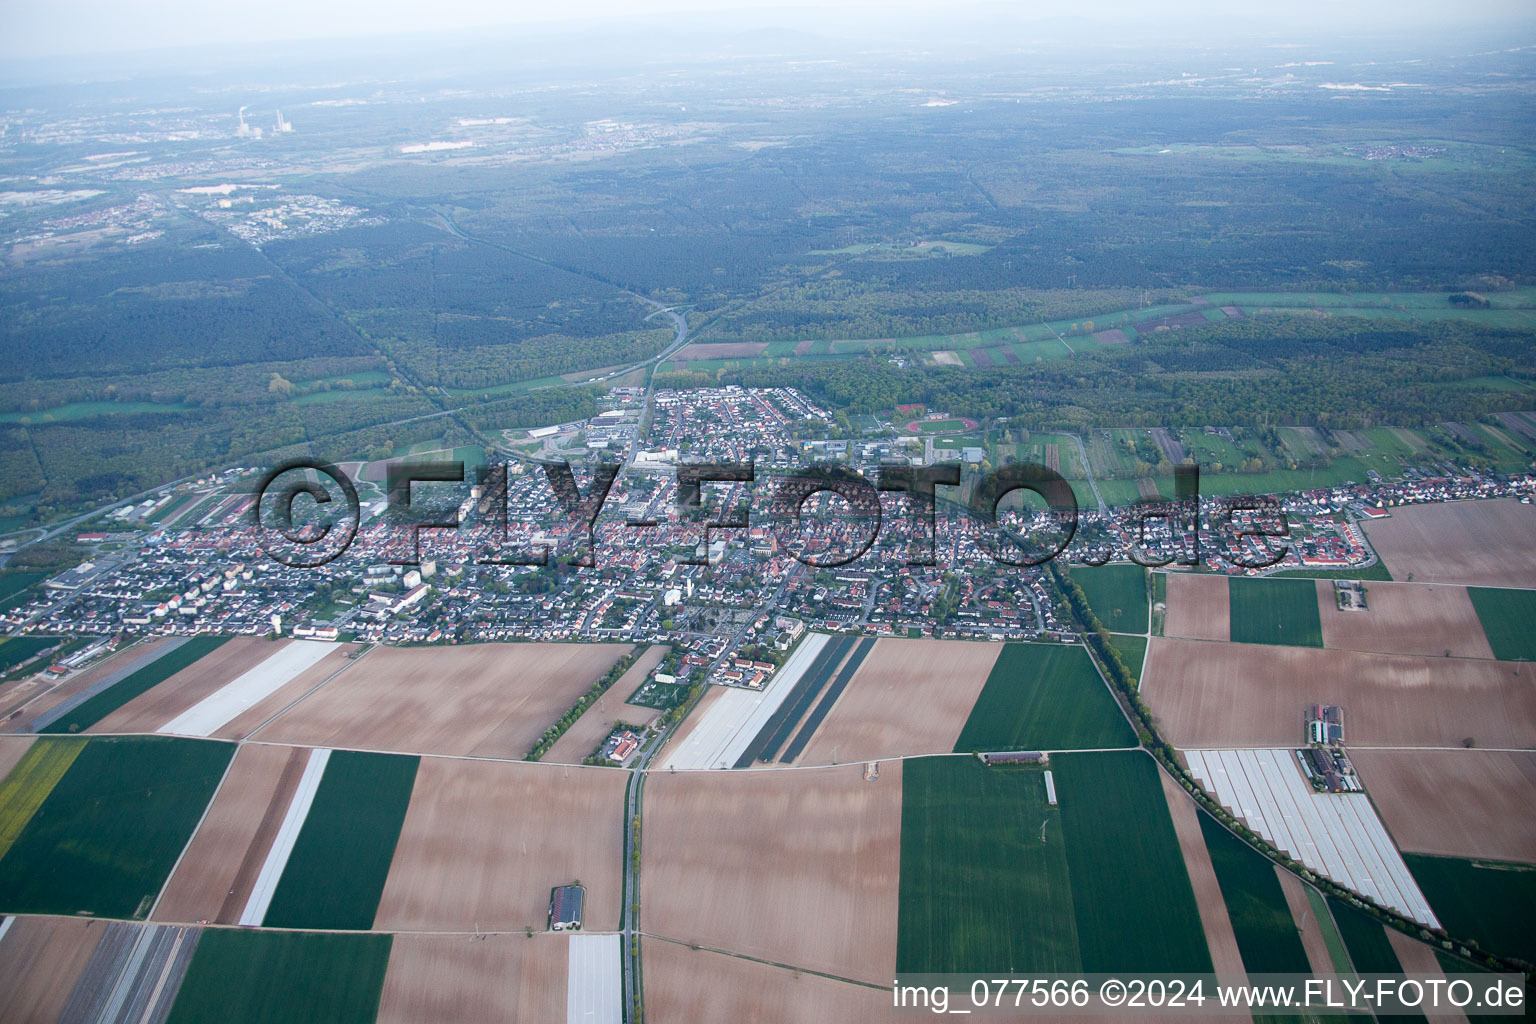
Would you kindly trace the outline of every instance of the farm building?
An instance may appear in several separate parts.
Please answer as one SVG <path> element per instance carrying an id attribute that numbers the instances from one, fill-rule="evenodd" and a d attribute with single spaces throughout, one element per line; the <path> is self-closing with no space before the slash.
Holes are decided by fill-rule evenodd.
<path id="1" fill-rule="evenodd" d="M 552 889 L 549 913 L 549 926 L 553 931 L 574 930 L 581 930 L 584 900 L 584 888 L 577 884 L 559 886 Z"/>
<path id="2" fill-rule="evenodd" d="M 1057 806 L 1057 798 L 1052 771 L 1047 769 L 1044 773 L 1044 779 L 1048 804 L 1051 806 Z"/>
<path id="3" fill-rule="evenodd" d="M 977 755 L 986 766 L 1002 765 L 1043 765 L 1049 763 L 1049 754 L 1038 751 L 1001 751 L 981 753 Z"/>

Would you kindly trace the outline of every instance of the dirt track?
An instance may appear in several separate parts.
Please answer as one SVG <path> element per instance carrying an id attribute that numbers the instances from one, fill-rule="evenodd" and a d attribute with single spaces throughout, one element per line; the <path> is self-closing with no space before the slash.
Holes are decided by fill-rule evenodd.
<path id="1" fill-rule="evenodd" d="M 1467 659 L 1400 656 L 1265 645 L 1227 644 L 1153 637 L 1142 679 L 1142 693 L 1168 740 L 1178 747 L 1210 748 L 1301 744 L 1304 709 L 1310 703 L 1331 703 L 1345 707 L 1345 740 L 1352 746 L 1459 746 L 1466 737 L 1485 747 L 1527 747 L 1536 745 L 1536 666 Z"/>
<path id="2" fill-rule="evenodd" d="M 1365 522 L 1364 532 L 1396 580 L 1407 580 L 1411 574 L 1414 581 L 1527 588 L 1536 588 L 1536 507 L 1521 504 L 1516 498 L 1504 498 L 1488 501 L 1462 501 L 1393 508 L 1388 518 Z"/>
<path id="3" fill-rule="evenodd" d="M 476 938 L 472 936 L 396 935 L 393 940 L 376 1020 L 381 1024 L 482 1024 L 493 1021 L 503 1024 L 546 1024 L 565 1020 L 568 949 L 563 936 L 506 934 Z"/>
<path id="4" fill-rule="evenodd" d="M 951 752 L 999 654 L 1002 644 L 926 639 L 915 640 L 882 638 L 878 641 L 795 764 L 822 765 L 900 756 Z"/>
<path id="5" fill-rule="evenodd" d="M 1166 636 L 1221 641 L 1230 640 L 1230 614 L 1229 581 L 1225 576 L 1169 572 L 1167 576 L 1167 608 L 1163 630 Z"/>
<path id="6" fill-rule="evenodd" d="M 89 733 L 150 733 L 286 646 L 288 641 L 271 642 L 260 638 L 240 636 L 230 639 L 214 650 L 127 703 L 85 731 Z"/>
<path id="7" fill-rule="evenodd" d="M 153 916 L 159 922 L 194 923 L 204 921 L 234 924 L 239 918 L 301 776 L 308 753 L 306 749 L 248 743 L 240 748 L 219 792 L 176 869 Z"/>
<path id="8" fill-rule="evenodd" d="M 646 783 L 641 881 L 646 932 L 876 984 L 888 984 L 895 965 L 901 818 L 901 763 L 882 762 L 878 781 L 865 782 L 862 764 L 815 770 L 653 773 Z"/>
<path id="9" fill-rule="evenodd" d="M 1300 932 L 1302 944 L 1314 974 L 1332 974 L 1336 969 L 1330 956 L 1324 936 L 1306 893 L 1306 885 L 1295 875 L 1276 864 L 1275 870 L 1292 917 Z"/>
<path id="10" fill-rule="evenodd" d="M 484 930 L 520 931 L 526 926 L 544 929 L 551 887 L 579 880 L 587 889 L 584 927 L 590 930 L 616 930 L 620 914 L 624 796 L 629 774 L 615 769 L 429 758 L 423 759 L 374 923 L 379 931 Z"/>
<path id="11" fill-rule="evenodd" d="M 376 649 L 254 735 L 261 740 L 305 745 L 447 755 L 522 758 L 543 732 L 630 647 L 625 645 L 527 643 Z"/>
<path id="12" fill-rule="evenodd" d="M 647 725 L 661 714 L 653 708 L 623 703 L 623 698 L 634 692 L 668 652 L 666 645 L 654 645 L 631 666 L 597 703 L 593 704 L 551 747 L 540 760 L 552 763 L 580 764 L 612 730 L 616 722 L 623 721 L 636 726 Z"/>
<path id="13" fill-rule="evenodd" d="M 1332 580 L 1317 580 L 1317 587 L 1323 638 L 1326 648 L 1383 653 L 1444 656 L 1448 650 L 1453 657 L 1490 658 L 1494 657 L 1465 587 L 1383 582 L 1366 582 L 1367 609 L 1342 611 L 1337 607 Z"/>
<path id="14" fill-rule="evenodd" d="M 57 1020 L 106 928 L 106 922 L 67 918 L 21 917 L 16 919 L 0 944 L 0 1020 L 22 1022 Z"/>
<path id="15" fill-rule="evenodd" d="M 1393 838 L 1404 851 L 1536 863 L 1536 753 L 1468 750 L 1406 751 L 1353 749 L 1351 753 L 1361 777 Z"/>

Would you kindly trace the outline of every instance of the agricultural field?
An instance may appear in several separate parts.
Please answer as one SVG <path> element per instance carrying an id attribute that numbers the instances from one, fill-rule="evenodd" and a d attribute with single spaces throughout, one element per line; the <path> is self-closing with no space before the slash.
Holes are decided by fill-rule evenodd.
<path id="1" fill-rule="evenodd" d="M 1278 747 L 1301 742 L 1303 709 L 1310 703 L 1338 704 L 1347 708 L 1346 739 L 1352 746 L 1460 746 L 1468 739 L 1478 746 L 1523 748 L 1536 745 L 1536 689 L 1528 666 L 1519 675 L 1510 665 L 1489 660 L 1389 655 L 1307 648 L 1208 643 L 1170 638 L 1152 639 L 1140 687 L 1142 697 L 1161 721 L 1164 736 L 1177 747 Z"/>
<path id="2" fill-rule="evenodd" d="M 306 1024 L 315 1020 L 336 1024 L 371 1024 L 375 1019 L 391 947 L 391 936 L 383 935 L 208 929 L 203 934 L 169 1016 L 169 1024 L 202 1024 L 213 1019 L 226 1024 Z"/>
<path id="3" fill-rule="evenodd" d="M 421 760 L 372 927 L 385 931 L 520 931 L 526 927 L 544 929 L 550 889 L 579 879 L 586 888 L 585 927 L 598 931 L 618 928 L 622 882 L 623 806 L 628 774 L 607 769 L 425 757 Z"/>
<path id="4" fill-rule="evenodd" d="M 6 673 L 52 647 L 58 646 L 67 639 L 62 637 L 27 635 L 29 636 L 0 637 L 0 674 Z M 45 668 L 46 664 L 38 667 Z"/>
<path id="5" fill-rule="evenodd" d="M 1213 970 L 1196 903 L 1153 759 L 1142 751 L 1060 754 L 1052 757 L 1060 803 L 1069 866 L 1083 971 L 1206 972 Z"/>
<path id="6" fill-rule="evenodd" d="M 411 796 L 420 758 L 412 756 L 333 750 L 262 923 L 268 927 L 366 930 L 372 927 Z"/>
<path id="7" fill-rule="evenodd" d="M 1200 830 L 1218 881 L 1245 968 L 1249 973 L 1307 973 L 1313 970 L 1273 863 L 1248 846 L 1202 810 L 1199 814 Z"/>
<path id="8" fill-rule="evenodd" d="M 1476 939 L 1484 949 L 1536 964 L 1536 931 L 1531 928 L 1531 908 L 1536 906 L 1536 867 L 1485 860 L 1407 854 L 1405 859 L 1449 933 Z"/>
<path id="9" fill-rule="evenodd" d="M 237 924 L 299 782 L 308 750 L 261 744 L 241 745 L 214 799 L 165 888 L 152 916 L 158 922 Z"/>
<path id="10" fill-rule="evenodd" d="M 213 636 L 198 636 L 187 640 L 143 667 L 88 698 L 39 730 L 48 733 L 69 733 L 78 732 L 96 724 L 129 702 L 222 646 L 229 638 Z"/>
<path id="11" fill-rule="evenodd" d="M 1119 654 L 1133 677 L 1139 679 L 1142 673 L 1149 637 L 1123 634 L 1112 634 L 1110 640 L 1112 645 Z"/>
<path id="12" fill-rule="evenodd" d="M 1163 632 L 1166 636 L 1202 640 L 1225 641 L 1230 639 L 1230 583 L 1225 577 L 1199 573 L 1160 573 L 1155 575 L 1167 581 L 1166 611 Z"/>
<path id="13" fill-rule="evenodd" d="M 1000 645 L 949 640 L 880 638 L 795 763 L 813 765 L 952 751 L 1001 651 Z"/>
<path id="14" fill-rule="evenodd" d="M 24 1022 L 58 1020 L 85 970 L 107 925 L 97 920 L 56 917 L 17 917 L 0 940 L 0 1020 Z"/>
<path id="15" fill-rule="evenodd" d="M 1158 777 L 1178 842 L 1183 863 L 1187 871 L 1205 941 L 1214 970 L 1219 974 L 1240 974 L 1245 968 L 1224 897 L 1201 828 L 1202 813 L 1191 795 L 1168 772 L 1158 771 Z"/>
<path id="16" fill-rule="evenodd" d="M 631 648 L 623 644 L 590 644 L 522 643 L 409 648 L 377 647 L 254 735 L 264 741 L 323 747 L 346 747 L 428 754 L 520 758 L 533 747 L 544 730 Z"/>
<path id="17" fill-rule="evenodd" d="M 1493 654 L 1466 588 L 1458 587 L 1386 582 L 1371 583 L 1366 586 L 1366 610 L 1339 610 L 1331 581 L 1319 580 L 1316 584 L 1323 642 L 1325 648 L 1395 654 L 1413 654 L 1475 658 L 1492 658 Z"/>
<path id="18" fill-rule="evenodd" d="M 902 889 L 897 971 L 1113 971 L 1132 963 L 1146 971 L 1211 971 L 1211 962 L 1194 897 L 1154 763 L 1141 751 L 1054 755 L 1051 760 L 1061 807 L 1047 805 L 1042 771 L 1029 768 L 986 768 L 973 758 L 935 758 L 907 761 L 902 830 Z"/>
<path id="19" fill-rule="evenodd" d="M 217 693 L 219 708 L 207 703 L 197 706 L 161 727 L 162 732 L 172 732 L 178 727 L 192 727 L 218 738 L 245 739 L 278 713 L 349 665 L 360 648 L 354 644 L 298 641 L 302 644 L 329 648 L 318 661 L 309 662 L 312 655 L 288 655 L 276 660 L 270 658 Z M 282 677 L 295 668 L 297 663 L 308 663 L 306 667 L 290 677 L 274 691 L 254 699 L 276 681 L 269 673 Z M 230 712 L 234 715 L 210 731 L 207 726 Z M 247 705 L 244 710 L 234 714 L 240 705 Z"/>
<path id="20" fill-rule="evenodd" d="M 1232 578 L 1228 580 L 1230 594 L 1230 638 L 1232 642 L 1241 643 L 1323 647 L 1323 640 L 1318 607 L 1317 586 L 1312 581 L 1269 578 Z"/>
<path id="21" fill-rule="evenodd" d="M 1005 645 L 954 746 L 955 752 L 1032 749 L 1053 750 L 1135 746 L 1135 735 L 1083 646 L 1030 643 Z"/>
<path id="22" fill-rule="evenodd" d="M 735 1024 L 849 1024 L 897 1024 L 914 1019 L 910 1011 L 899 1014 L 890 1007 L 889 978 L 884 987 L 868 987 L 702 949 L 691 949 L 688 945 L 647 936 L 642 942 L 647 1018 L 660 1022 L 731 1022 Z"/>
<path id="23" fill-rule="evenodd" d="M 1536 590 L 1517 590 L 1474 587 L 1468 590 L 1471 602 L 1493 656 L 1507 661 L 1536 661 L 1536 594 Z"/>
<path id="24" fill-rule="evenodd" d="M 1080 954 L 1075 898 L 1061 811 L 1048 805 L 1041 771 L 1021 768 L 988 768 L 972 757 L 942 757 L 905 761 L 900 844 L 901 900 L 896 970 L 903 973 L 946 972 L 1076 972 L 1085 969 Z"/>
<path id="25" fill-rule="evenodd" d="M 1536 751 L 1430 750 L 1355 749 L 1350 754 L 1362 781 L 1398 846 L 1405 851 L 1446 856 L 1477 857 L 1536 864 Z"/>
<path id="26" fill-rule="evenodd" d="M 153 732 L 258 664 L 288 647 L 291 642 L 274 642 L 254 637 L 194 637 L 186 646 L 190 647 L 201 641 L 215 641 L 203 646 L 204 653 L 156 685 L 124 703 L 89 728 L 94 732 Z M 134 680 L 130 679 L 117 684 L 109 692 L 116 698 L 120 689 Z M 169 661 L 182 653 L 183 647 L 162 661 Z"/>
<path id="27" fill-rule="evenodd" d="M 1511 498 L 1480 501 L 1462 501 L 1392 508 L 1390 517 L 1363 524 L 1366 537 L 1391 568 L 1395 579 L 1463 585 L 1536 589 L 1536 509 Z"/>
<path id="28" fill-rule="evenodd" d="M 537 935 L 532 941 L 520 934 L 460 935 L 401 934 L 393 937 L 378 1003 L 377 1024 L 482 1024 L 491 1020 L 505 1024 L 539 1024 L 566 1019 L 567 939 L 559 935 Z"/>
<path id="29" fill-rule="evenodd" d="M 1403 968 L 1387 936 L 1386 929 L 1382 922 L 1330 896 L 1327 903 L 1356 972 L 1361 973 L 1402 973 Z"/>
<path id="30" fill-rule="evenodd" d="M 230 744 L 154 737 L 102 738 L 85 741 L 40 739 L 26 757 L 47 758 L 61 743 L 81 748 L 21 829 L 0 862 L 0 912 L 86 914 L 126 918 L 145 916 L 218 785 L 235 750 Z"/>
<path id="31" fill-rule="evenodd" d="M 652 774 L 645 783 L 641 881 L 645 928 L 649 934 L 870 983 L 886 985 L 897 960 L 897 886 L 903 847 L 903 781 L 916 762 L 882 761 L 875 781 L 865 781 L 863 764 L 790 771 L 686 772 Z"/>
<path id="32" fill-rule="evenodd" d="M 1110 632 L 1139 634 L 1147 632 L 1148 616 L 1146 570 L 1138 564 L 1075 568 L 1071 573 L 1072 579 L 1080 586 L 1094 612 Z"/>

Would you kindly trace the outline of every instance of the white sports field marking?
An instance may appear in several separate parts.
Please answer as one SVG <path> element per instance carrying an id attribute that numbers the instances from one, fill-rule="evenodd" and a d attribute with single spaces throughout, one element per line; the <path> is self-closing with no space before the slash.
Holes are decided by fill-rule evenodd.
<path id="1" fill-rule="evenodd" d="M 1328 794 L 1315 792 L 1303 776 L 1292 749 L 1184 750 L 1192 774 L 1226 807 L 1245 821 L 1251 829 L 1310 869 L 1320 873 L 1430 927 L 1439 928 L 1438 921 L 1365 793 Z"/>
<path id="2" fill-rule="evenodd" d="M 273 693 L 335 649 L 335 644 L 323 641 L 295 640 L 159 728 L 157 733 L 207 737 Z"/>
<path id="3" fill-rule="evenodd" d="M 621 968 L 622 936 L 618 934 L 593 935 L 572 933 L 569 938 L 566 1024 L 622 1024 L 622 981 Z"/>
<path id="4" fill-rule="evenodd" d="M 312 751 L 303 774 L 253 888 L 252 893 L 239 919 L 239 925 L 259 926 L 263 921 L 281 876 L 304 823 L 323 775 L 330 753 L 330 749 L 318 748 Z"/>
<path id="5" fill-rule="evenodd" d="M 684 741 L 669 749 L 662 768 L 684 770 L 730 768 L 745 750 L 763 726 L 784 701 L 830 639 L 827 634 L 813 633 L 805 638 L 790 658 L 760 691 L 738 688 L 727 688 Z"/>

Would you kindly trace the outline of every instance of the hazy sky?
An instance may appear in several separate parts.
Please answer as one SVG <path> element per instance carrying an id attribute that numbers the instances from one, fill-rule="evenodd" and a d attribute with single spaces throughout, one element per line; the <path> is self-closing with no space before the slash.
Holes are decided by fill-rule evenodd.
<path id="1" fill-rule="evenodd" d="M 1201 36 L 1235 22 L 1250 25 L 1255 17 L 1272 19 L 1276 28 L 1315 33 L 1335 25 L 1341 29 L 1413 27 L 1498 20 L 1534 22 L 1536 0 L 1289 0 L 1273 5 L 1245 4 L 1238 0 L 1085 0 L 1001 3 L 996 0 L 829 0 L 792 7 L 781 0 L 502 0 L 274 0 L 238 5 L 222 0 L 0 0 L 0 56 L 24 57 L 404 33 L 445 32 L 487 26 L 511 28 L 573 22 L 601 22 L 646 17 L 676 18 L 680 25 L 697 21 L 700 15 L 726 13 L 745 26 L 773 26 L 843 36 L 871 27 L 938 19 L 979 22 L 995 14 L 1016 25 L 1021 17 L 1100 19 L 1114 25 L 1145 21 L 1163 29 L 1185 25 Z M 1260 7 L 1271 7 L 1272 14 L 1255 14 Z M 1511 46 L 1536 41 L 1512 38 Z"/>

